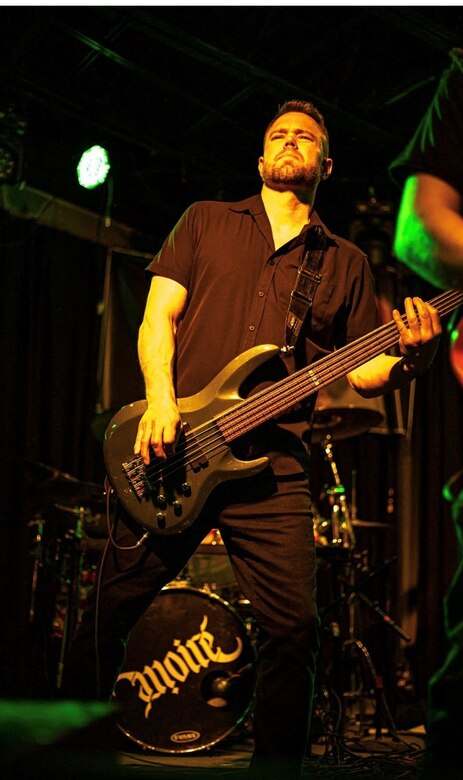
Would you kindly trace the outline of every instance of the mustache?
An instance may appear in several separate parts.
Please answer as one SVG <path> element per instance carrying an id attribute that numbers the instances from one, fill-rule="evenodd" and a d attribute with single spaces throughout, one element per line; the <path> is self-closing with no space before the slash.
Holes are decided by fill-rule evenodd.
<path id="1" fill-rule="evenodd" d="M 319 183 L 321 176 L 321 171 L 319 166 L 314 166 L 290 167 L 286 168 L 274 164 L 272 165 L 264 165 L 261 176 L 265 184 L 290 184 L 302 186 L 313 186 Z M 279 161 L 275 157 L 275 162 Z"/>
<path id="2" fill-rule="evenodd" d="M 293 156 L 297 156 L 299 159 L 303 159 L 302 155 L 296 150 L 284 150 L 284 151 L 280 153 L 276 156 L 275 160 L 278 160 L 283 157 L 288 155 L 289 154 Z"/>

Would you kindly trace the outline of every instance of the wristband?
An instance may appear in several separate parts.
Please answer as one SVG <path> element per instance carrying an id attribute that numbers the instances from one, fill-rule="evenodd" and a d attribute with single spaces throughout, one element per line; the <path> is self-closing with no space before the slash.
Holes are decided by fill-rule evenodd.
<path id="1" fill-rule="evenodd" d="M 413 371 L 407 362 L 406 357 L 402 356 L 399 362 L 399 366 L 402 373 L 409 378 L 412 379 L 419 377 L 423 372 Z"/>

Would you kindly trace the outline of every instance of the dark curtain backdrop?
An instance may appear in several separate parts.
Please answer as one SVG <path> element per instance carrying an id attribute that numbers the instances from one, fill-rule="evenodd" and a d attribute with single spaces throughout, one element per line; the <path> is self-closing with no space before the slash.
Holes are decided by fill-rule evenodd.
<path id="1" fill-rule="evenodd" d="M 123 379 L 136 365 L 134 338 L 146 291 L 142 268 L 147 258 L 113 250 L 110 254 L 112 270 L 108 285 L 106 248 L 0 213 L 2 393 L 1 577 L 2 640 L 0 695 L 8 697 L 38 695 L 47 690 L 45 660 L 36 656 L 47 650 L 42 637 L 37 638 L 28 619 L 34 558 L 31 554 L 35 513 L 45 513 L 51 535 L 62 532 L 63 516 L 47 518 L 51 504 L 75 500 L 72 489 L 63 497 L 61 471 L 77 479 L 76 492 L 102 490 L 104 471 L 100 439 L 106 423 L 104 397 L 117 406 L 125 391 Z M 442 598 L 455 568 L 457 549 L 449 506 L 442 497 L 442 485 L 463 465 L 462 389 L 449 366 L 449 334 L 444 334 L 433 369 L 416 383 L 408 436 L 364 434 L 335 445 L 336 462 L 350 500 L 354 474 L 356 481 L 358 518 L 388 523 L 388 530 L 363 529 L 357 533 L 360 550 L 366 550 L 371 568 L 400 553 L 399 565 L 392 564 L 378 576 L 381 599 L 396 620 L 416 613 L 417 629 L 411 646 L 399 643 L 413 661 L 417 687 L 423 692 L 429 675 L 440 663 L 446 650 L 442 620 Z M 333 480 L 321 444 L 313 445 L 313 494 L 322 514 L 328 513 L 324 489 Z M 407 569 L 409 559 L 418 572 L 418 584 L 397 594 L 404 577 L 396 575 L 398 568 Z M 403 283 L 399 294 L 422 293 L 427 299 L 435 293 L 412 276 Z M 109 287 L 113 296 L 109 330 L 103 329 L 102 302 L 108 303 Z M 132 338 L 116 343 L 116 335 L 125 325 Z M 113 396 L 107 382 L 111 373 L 120 382 Z M 396 635 L 386 628 L 385 643 L 397 647 Z M 377 618 L 366 608 L 362 630 Z M 96 408 L 103 415 L 95 426 Z M 408 526 L 404 536 L 400 524 Z"/>
<path id="2" fill-rule="evenodd" d="M 28 615 L 32 565 L 31 545 L 34 529 L 29 526 L 38 511 L 50 522 L 50 509 L 56 501 L 71 506 L 79 501 L 79 491 L 65 496 L 56 491 L 56 474 L 37 465 L 41 463 L 69 474 L 81 481 L 100 483 L 103 475 L 99 444 L 92 434 L 91 426 L 97 395 L 97 368 L 100 322 L 98 307 L 102 297 L 106 250 L 57 231 L 46 229 L 28 221 L 15 219 L 0 211 L 1 286 L 2 411 L 1 564 L 2 584 L 1 595 L 4 650 L 1 655 L 2 686 L 10 696 L 28 693 L 29 686 L 34 687 L 37 670 L 30 668 L 35 661 L 29 652 L 35 639 L 29 630 Z"/>

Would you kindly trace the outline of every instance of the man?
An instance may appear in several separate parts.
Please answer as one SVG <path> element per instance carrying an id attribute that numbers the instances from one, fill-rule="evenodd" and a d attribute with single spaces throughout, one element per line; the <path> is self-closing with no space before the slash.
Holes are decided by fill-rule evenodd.
<path id="1" fill-rule="evenodd" d="M 391 173 L 396 182 L 404 186 L 399 211 L 395 241 L 395 252 L 398 258 L 429 283 L 444 288 L 463 287 L 463 50 L 455 48 L 450 53 L 451 63 L 442 74 L 432 101 L 409 144 L 391 166 Z M 461 744 L 463 735 L 463 611 L 461 598 L 463 593 L 463 560 L 460 561 L 444 601 L 445 629 L 450 648 L 443 665 L 430 680 L 428 691 L 427 736 L 427 769 L 430 777 L 440 776 L 442 770 L 456 778 L 461 776 Z M 460 556 L 462 552 L 463 504 L 462 474 L 461 470 L 444 486 L 444 496 L 451 502 Z"/>
<path id="2" fill-rule="evenodd" d="M 195 395 L 236 356 L 257 345 L 270 344 L 289 348 L 258 367 L 243 383 L 247 395 L 374 329 L 378 323 L 371 276 L 366 258 L 355 246 L 329 232 L 312 209 L 318 185 L 331 174 L 332 162 L 328 155 L 328 135 L 321 114 L 309 103 L 288 100 L 267 127 L 258 168 L 263 184 L 261 194 L 237 203 L 200 202 L 188 208 L 148 268 L 153 275 L 139 338 L 139 355 L 146 386 L 147 410 L 140 419 L 134 449 L 147 465 L 153 457 L 170 458 L 183 425 L 177 399 Z M 105 562 L 100 604 L 101 695 L 110 695 L 123 659 L 125 636 L 161 588 L 179 573 L 209 529 L 220 528 L 242 594 L 252 605 L 259 630 L 259 656 L 253 708 L 255 748 L 250 770 L 252 777 L 299 778 L 307 746 L 318 644 L 318 619 L 315 601 L 315 555 L 308 477 L 308 454 L 300 436 L 309 430 L 315 397 L 248 433 L 236 442 L 240 458 L 269 457 L 268 466 L 257 475 L 222 482 L 210 495 L 197 521 L 178 536 L 154 536 L 139 549 L 132 549 L 143 533 L 127 518 L 119 517 L 115 533 L 118 545 L 132 550 L 112 549 Z M 401 386 L 426 369 L 434 357 L 441 328 L 437 310 L 417 299 L 406 299 L 407 327 L 395 311 L 402 358 L 382 355 L 349 373 L 349 381 L 364 395 L 381 394 Z M 322 228 L 327 243 L 320 271 L 313 275 L 317 288 L 293 345 L 288 326 L 288 311 L 310 228 Z M 85 659 L 90 680 L 96 679 L 88 659 L 93 627 L 90 611 L 74 644 L 73 653 Z"/>

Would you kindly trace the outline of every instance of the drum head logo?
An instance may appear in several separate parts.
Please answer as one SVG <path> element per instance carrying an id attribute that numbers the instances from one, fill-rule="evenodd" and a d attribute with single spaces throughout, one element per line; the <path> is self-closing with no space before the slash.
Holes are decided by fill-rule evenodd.
<path id="1" fill-rule="evenodd" d="M 170 736 L 170 741 L 177 743 L 187 743 L 196 741 L 201 736 L 199 732 L 193 731 L 183 730 L 185 731 L 180 731 L 175 733 Z"/>
<path id="2" fill-rule="evenodd" d="M 235 636 L 236 647 L 230 652 L 223 651 L 221 647 L 216 645 L 215 636 L 207 630 L 208 616 L 203 615 L 199 631 L 183 642 L 179 639 L 174 639 L 172 644 L 174 649 L 168 651 L 162 661 L 154 659 L 150 665 L 144 665 L 143 670 L 126 671 L 119 675 L 118 683 L 123 680 L 129 681 L 132 687 L 138 686 L 138 696 L 146 705 L 143 717 L 148 718 L 154 701 L 167 693 L 178 694 L 182 683 L 186 681 L 190 674 L 197 674 L 202 670 L 207 669 L 211 662 L 221 664 L 228 664 L 239 658 L 243 650 L 243 642 L 240 637 Z M 197 732 L 184 731 L 177 734 L 192 734 Z M 182 741 L 187 741 L 184 735 Z"/>

